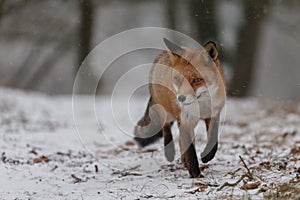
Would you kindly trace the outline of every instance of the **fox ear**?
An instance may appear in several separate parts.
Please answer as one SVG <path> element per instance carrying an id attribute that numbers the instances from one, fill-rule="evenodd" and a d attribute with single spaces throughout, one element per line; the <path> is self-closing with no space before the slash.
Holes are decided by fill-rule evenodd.
<path id="1" fill-rule="evenodd" d="M 181 56 L 183 54 L 184 50 L 184 49 L 176 44 L 165 38 L 163 38 L 163 40 L 165 44 L 168 49 L 169 50 L 174 54 L 178 55 L 176 56 Z"/>
<path id="2" fill-rule="evenodd" d="M 210 41 L 208 42 L 204 45 L 204 47 L 205 49 L 213 60 L 214 61 L 216 61 L 218 58 L 218 51 L 215 43 L 211 41 Z"/>

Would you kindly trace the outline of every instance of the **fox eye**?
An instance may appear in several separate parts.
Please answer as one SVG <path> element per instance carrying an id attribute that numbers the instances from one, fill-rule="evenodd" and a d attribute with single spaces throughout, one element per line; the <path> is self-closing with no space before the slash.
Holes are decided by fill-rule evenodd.
<path id="1" fill-rule="evenodd" d="M 201 82 L 203 79 L 201 78 L 195 78 L 192 80 L 192 84 Z"/>
<path id="2" fill-rule="evenodd" d="M 181 80 L 182 79 L 178 76 L 176 76 L 174 77 L 175 81 L 180 82 Z"/>

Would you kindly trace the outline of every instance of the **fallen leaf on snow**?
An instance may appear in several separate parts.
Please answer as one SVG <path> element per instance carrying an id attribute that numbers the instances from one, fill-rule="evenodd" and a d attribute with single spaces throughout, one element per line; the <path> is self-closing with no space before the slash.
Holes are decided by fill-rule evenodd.
<path id="1" fill-rule="evenodd" d="M 28 152 L 31 153 L 35 155 L 38 155 L 37 151 L 34 149 L 33 149 L 30 151 Z"/>
<path id="2" fill-rule="evenodd" d="M 127 146 L 134 146 L 135 145 L 133 141 L 126 141 L 125 144 Z"/>
<path id="3" fill-rule="evenodd" d="M 270 170 L 271 169 L 270 162 L 268 161 L 264 162 L 261 162 L 259 165 L 259 167 L 263 167 L 267 169 L 268 170 Z"/>
<path id="4" fill-rule="evenodd" d="M 291 154 L 295 155 L 296 154 L 300 153 L 300 147 L 296 148 L 291 149 Z"/>
<path id="5" fill-rule="evenodd" d="M 258 180 L 257 182 L 245 183 L 242 187 L 241 185 L 240 189 L 245 190 L 250 190 L 258 188 L 258 186 L 261 184 Z"/>
<path id="6" fill-rule="evenodd" d="M 199 187 L 191 191 L 186 192 L 186 193 L 193 194 L 197 193 L 198 192 L 204 192 L 208 187 L 208 185 L 204 184 L 199 184 Z"/>
<path id="7" fill-rule="evenodd" d="M 51 160 L 49 158 L 45 156 L 41 156 L 41 157 L 33 159 L 33 162 L 36 163 L 44 162 L 48 162 Z"/>

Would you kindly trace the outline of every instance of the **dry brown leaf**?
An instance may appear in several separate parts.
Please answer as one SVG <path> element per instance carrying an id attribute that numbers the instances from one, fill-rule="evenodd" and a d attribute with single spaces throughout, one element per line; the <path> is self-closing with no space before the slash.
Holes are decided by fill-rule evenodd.
<path id="1" fill-rule="evenodd" d="M 195 189 L 191 191 L 186 192 L 186 193 L 193 194 L 197 193 L 198 192 L 204 192 L 208 187 L 208 185 L 206 184 L 202 184 L 200 183 L 198 188 Z"/>
<path id="2" fill-rule="evenodd" d="M 45 156 L 41 156 L 41 157 L 33 159 L 33 163 L 47 162 L 51 161 L 50 160 L 49 158 Z"/>
<path id="3" fill-rule="evenodd" d="M 204 192 L 208 187 L 208 185 L 200 185 L 199 187 L 199 191 L 202 192 Z"/>
<path id="4" fill-rule="evenodd" d="M 268 170 L 270 170 L 271 166 L 270 167 L 270 162 L 268 161 L 266 162 L 261 162 L 259 165 L 259 167 L 263 167 L 267 169 Z"/>
<path id="5" fill-rule="evenodd" d="M 245 190 L 250 190 L 258 188 L 258 186 L 261 184 L 258 180 L 257 182 L 245 183 L 242 187 L 241 185 L 240 189 Z"/>
<path id="6" fill-rule="evenodd" d="M 134 146 L 136 144 L 132 141 L 126 141 L 125 144 L 127 146 Z"/>
<path id="7" fill-rule="evenodd" d="M 300 147 L 296 148 L 291 149 L 291 154 L 296 155 L 294 154 L 299 154 L 300 152 Z"/>
<path id="8" fill-rule="evenodd" d="M 30 151 L 28 152 L 31 153 L 35 155 L 38 155 L 37 151 L 34 149 L 33 149 Z"/>

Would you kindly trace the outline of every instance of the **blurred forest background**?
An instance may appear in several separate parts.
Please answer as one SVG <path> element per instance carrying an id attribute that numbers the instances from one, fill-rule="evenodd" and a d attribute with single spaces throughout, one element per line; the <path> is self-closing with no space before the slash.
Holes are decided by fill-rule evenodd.
<path id="1" fill-rule="evenodd" d="M 150 26 L 170 28 L 188 35 L 202 44 L 209 40 L 215 40 L 220 50 L 220 56 L 228 83 L 228 90 L 230 95 L 239 97 L 250 96 L 259 96 L 283 99 L 294 99 L 300 97 L 300 0 L 285 1 L 281 0 L 109 0 L 0 0 L 0 86 L 40 91 L 52 94 L 71 94 L 75 75 L 81 63 L 89 52 L 99 43 L 109 37 L 122 31 L 134 28 Z M 100 81 L 98 94 L 108 94 L 112 88 L 111 78 L 107 78 Z M 106 77 L 117 76 L 118 72 L 115 71 Z M 126 59 L 126 65 L 130 66 L 130 59 Z"/>

